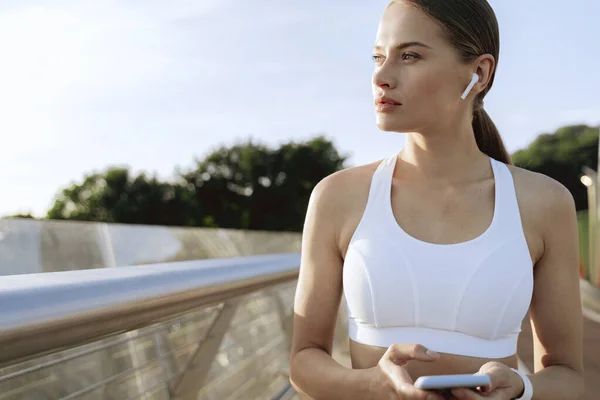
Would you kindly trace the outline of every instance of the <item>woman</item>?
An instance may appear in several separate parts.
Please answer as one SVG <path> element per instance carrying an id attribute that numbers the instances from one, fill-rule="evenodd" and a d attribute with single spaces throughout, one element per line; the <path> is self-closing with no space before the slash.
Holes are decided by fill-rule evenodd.
<path id="1" fill-rule="evenodd" d="M 327 177 L 316 186 L 309 202 L 303 236 L 302 259 L 294 307 L 295 311 L 293 343 L 290 361 L 290 378 L 296 390 L 316 399 L 441 399 L 440 393 L 415 389 L 413 381 L 423 375 L 486 373 L 493 379 L 490 388 L 454 390 L 444 398 L 473 399 L 529 399 L 557 400 L 580 399 L 583 394 L 582 363 L 582 321 L 578 282 L 578 232 L 573 198 L 566 188 L 551 178 L 512 166 L 497 130 L 483 108 L 483 99 L 493 84 L 499 53 L 499 32 L 494 12 L 485 0 L 397 0 L 388 5 L 381 20 L 374 49 L 373 89 L 377 124 L 382 131 L 407 132 L 406 145 L 400 152 L 372 164 L 349 168 Z M 333 332 L 342 293 L 347 302 L 352 370 L 341 366 L 331 358 Z M 516 345 L 521 323 L 528 310 L 534 333 L 535 373 L 527 377 L 517 372 Z"/>

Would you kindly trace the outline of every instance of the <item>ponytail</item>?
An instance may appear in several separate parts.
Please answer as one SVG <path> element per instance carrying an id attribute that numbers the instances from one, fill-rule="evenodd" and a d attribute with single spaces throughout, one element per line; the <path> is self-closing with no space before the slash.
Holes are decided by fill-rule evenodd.
<path id="1" fill-rule="evenodd" d="M 479 108 L 474 114 L 472 125 L 476 141 L 478 146 L 481 151 L 490 157 L 506 164 L 513 164 L 509 154 L 506 150 L 498 130 L 489 116 L 483 108 Z"/>

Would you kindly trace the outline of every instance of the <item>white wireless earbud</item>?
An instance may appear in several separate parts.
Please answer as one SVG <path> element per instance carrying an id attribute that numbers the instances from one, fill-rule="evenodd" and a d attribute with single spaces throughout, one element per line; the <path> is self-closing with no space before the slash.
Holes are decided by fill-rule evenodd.
<path id="1" fill-rule="evenodd" d="M 472 79 L 470 83 L 464 92 L 461 97 L 462 100 L 466 99 L 466 98 L 476 83 L 478 82 L 479 78 L 478 74 L 474 73 Z"/>

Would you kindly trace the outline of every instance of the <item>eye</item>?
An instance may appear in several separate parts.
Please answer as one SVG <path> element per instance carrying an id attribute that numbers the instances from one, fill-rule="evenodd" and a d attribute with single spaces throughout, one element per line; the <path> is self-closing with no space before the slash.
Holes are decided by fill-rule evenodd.
<path id="1" fill-rule="evenodd" d="M 383 57 L 379 55 L 374 55 L 373 54 L 372 59 L 375 63 L 381 63 L 383 61 Z"/>
<path id="2" fill-rule="evenodd" d="M 420 57 L 418 54 L 414 53 L 403 53 L 402 57 L 402 60 L 414 60 L 420 58 Z"/>

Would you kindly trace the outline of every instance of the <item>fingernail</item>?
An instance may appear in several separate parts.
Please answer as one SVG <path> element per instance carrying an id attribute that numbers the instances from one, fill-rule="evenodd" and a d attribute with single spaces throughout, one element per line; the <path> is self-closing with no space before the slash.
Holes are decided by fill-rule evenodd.
<path id="1" fill-rule="evenodd" d="M 432 350 L 428 349 L 426 352 L 426 354 L 430 357 L 435 358 L 439 357 L 439 354 L 436 352 Z"/>

